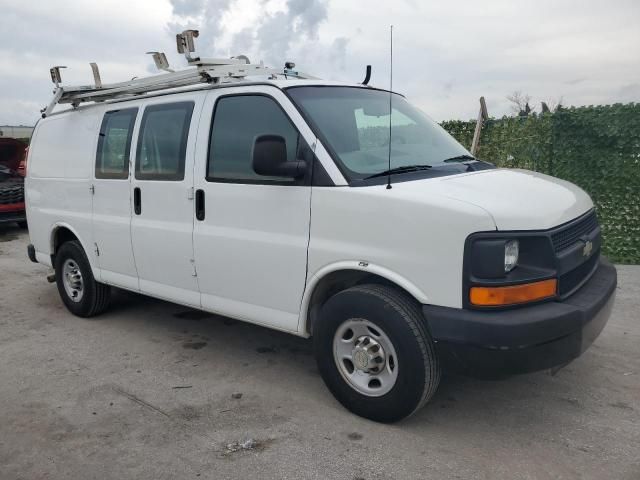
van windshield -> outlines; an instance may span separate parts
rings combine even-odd
[[[398,94],[392,95],[391,120],[389,117],[389,93],[385,91],[355,87],[317,87],[292,87],[286,91],[316,128],[320,137],[333,153],[349,181],[366,178],[386,171],[389,167],[389,142],[391,142],[391,169],[399,172],[430,167],[447,167],[445,160],[464,158],[473,160],[468,151],[442,128]],[[391,121],[391,133],[389,127]]]

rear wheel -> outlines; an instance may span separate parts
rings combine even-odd
[[[336,294],[323,305],[314,333],[315,354],[322,377],[333,394],[347,409],[359,415],[376,421],[393,422],[411,415],[423,406],[434,394],[439,383],[441,372],[439,361],[419,307],[413,300],[395,289],[380,285],[363,285],[353,287]]]
[[[21,222],[17,222],[19,228],[23,229],[27,229],[28,227],[27,221],[19,221]]]
[[[110,287],[95,281],[89,262],[83,249],[78,241],[68,241],[61,246],[55,256],[55,275],[58,291],[65,305],[73,314],[83,317],[90,317],[102,313],[108,306],[110,298]]]

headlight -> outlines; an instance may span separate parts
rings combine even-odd
[[[557,291],[557,281],[556,258],[549,236],[514,232],[481,232],[470,235],[466,240],[463,267],[463,297],[462,301],[464,308],[486,308],[501,307],[554,298]]]
[[[518,262],[519,252],[519,244],[518,240],[510,240],[505,243],[504,254],[504,271],[509,272],[515,268]]]

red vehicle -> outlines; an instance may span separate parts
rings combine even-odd
[[[27,228],[24,197],[24,179],[26,172],[26,158],[27,146],[21,141],[10,138],[0,138],[0,224],[10,222],[17,222],[22,228]]]

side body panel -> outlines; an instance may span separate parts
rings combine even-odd
[[[53,235],[57,226],[67,226],[79,237],[94,271],[98,265],[93,243],[91,214],[92,196],[90,189],[92,160],[95,156],[95,150],[101,109],[88,109],[83,111],[63,113],[40,121],[35,129],[29,152],[26,185],[26,200],[30,239],[35,248],[38,260],[50,266],[53,247]]]
[[[409,291],[421,303],[457,307],[461,307],[462,269],[462,254],[466,237],[473,231],[490,231],[496,229],[492,219],[483,209],[468,203],[429,193],[430,185],[439,179],[394,184],[390,191],[384,185],[354,188],[346,187],[317,187],[313,189],[311,235],[309,251],[308,282],[301,313],[300,333],[305,333],[306,311],[314,286],[327,274],[337,270],[350,269],[367,271],[384,277]],[[420,195],[416,195],[416,188],[420,188]]]

